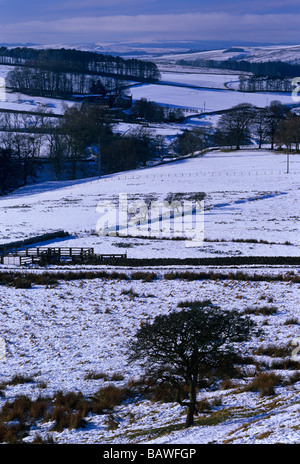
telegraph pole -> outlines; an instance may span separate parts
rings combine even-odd
[[[100,179],[101,175],[101,159],[100,142],[100,136],[98,139],[98,148],[97,152],[98,151],[97,155],[98,161],[98,176]]]

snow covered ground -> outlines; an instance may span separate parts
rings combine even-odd
[[[64,230],[72,234],[72,239],[63,241],[65,246],[93,246],[96,252],[111,253],[126,249],[128,257],[192,257],[220,255],[290,255],[294,256],[299,254],[299,184],[300,162],[299,154],[290,156],[290,171],[287,175],[287,155],[260,150],[229,152],[213,151],[201,157],[187,159],[137,171],[129,171],[117,174],[74,182],[48,183],[24,187],[7,196],[0,199],[0,210],[2,219],[0,229],[3,243],[56,230]],[[204,237],[205,241],[201,247],[188,248],[185,241],[145,239],[131,237],[130,231],[126,237],[110,237],[97,235],[96,231],[97,223],[101,216],[97,208],[98,204],[104,200],[113,200],[119,206],[119,194],[127,194],[129,203],[137,199],[147,201],[152,198],[163,200],[170,194],[181,193],[188,194],[205,192],[204,207]],[[242,242],[249,240],[267,240],[267,244]]]
[[[208,72],[204,73],[200,72],[192,72],[188,73],[185,68],[185,72],[163,71],[161,73],[161,81],[164,83],[176,84],[183,85],[201,87],[220,89],[226,89],[225,84],[232,81],[239,81],[239,74],[219,74],[212,72]]]
[[[5,241],[59,229],[67,230],[75,237],[62,243],[67,246],[94,246],[97,252],[126,250],[131,257],[170,257],[230,255],[299,255],[299,157],[293,156],[290,174],[285,174],[286,156],[266,151],[247,151],[224,153],[216,151],[202,157],[138,171],[117,174],[100,179],[58,185],[54,184],[24,188],[0,200],[1,216],[1,235]],[[32,382],[5,386],[0,404],[21,394],[32,397],[52,395],[59,390],[80,392],[91,395],[110,382],[88,378],[89,373],[119,374],[123,379],[112,383],[120,387],[141,374],[139,366],[128,366],[126,359],[126,344],[143,322],[153,319],[156,315],[174,310],[179,302],[185,300],[208,299],[226,309],[244,310],[248,307],[261,308],[271,301],[278,311],[270,316],[252,316],[264,329],[263,335],[248,342],[243,349],[245,354],[253,355],[253,350],[263,345],[288,346],[299,334],[299,284],[289,282],[260,282],[225,280],[184,281],[163,279],[164,273],[173,269],[154,269],[158,278],[151,282],[102,279],[61,282],[52,288],[34,284],[31,289],[17,289],[1,286],[0,336],[5,340],[6,356],[1,362],[0,382],[9,382],[14,375],[29,376]],[[260,398],[259,392],[242,391],[251,378],[239,379],[231,389],[199,390],[199,400],[206,398],[216,406],[196,418],[196,426],[189,430],[183,429],[185,410],[175,403],[152,402],[142,399],[116,407],[112,415],[119,424],[117,430],[108,430],[106,415],[88,415],[86,428],[51,432],[52,422],[38,423],[26,439],[29,443],[37,434],[45,438],[50,434],[57,443],[160,443],[169,444],[222,443],[299,443],[299,383],[290,381],[295,371],[276,369],[283,379],[276,389],[276,396]],[[205,192],[205,238],[209,240],[199,248],[186,248],[183,241],[137,239],[126,237],[99,237],[93,233],[98,217],[96,206],[101,199],[114,198],[123,192],[143,198],[154,193],[163,198],[168,192]],[[277,274],[299,273],[298,268],[258,269],[254,266],[242,269],[246,273]],[[269,244],[231,242],[237,238],[265,239]],[[273,358],[260,355],[259,360],[272,364]],[[132,298],[123,294],[132,288],[136,295]],[[129,277],[133,271],[125,268]],[[287,239],[291,244],[283,245]]]
[[[243,350],[245,354],[253,355],[253,350],[263,345],[288,346],[299,334],[299,324],[285,323],[290,318],[299,319],[299,285],[288,282],[271,282],[201,281],[189,282],[182,280],[167,281],[163,279],[163,273],[158,272],[158,279],[148,283],[101,279],[63,282],[54,288],[36,285],[26,290],[1,287],[0,335],[4,338],[6,345],[6,357],[1,362],[0,382],[9,381],[15,374],[30,378],[31,382],[7,385],[0,400],[0,405],[22,393],[34,399],[40,396],[51,396],[59,390],[78,392],[91,396],[105,385],[125,386],[129,380],[138,378],[142,372],[138,366],[129,366],[126,360],[127,344],[142,322],[152,320],[157,314],[168,313],[177,307],[178,301],[208,299],[226,309],[237,309],[242,312],[248,307],[263,307],[270,298],[279,311],[271,316],[252,316],[264,329],[264,335],[245,344]],[[46,439],[48,432],[57,443],[97,444],[110,443],[163,443],[167,444],[204,443],[299,443],[299,394],[300,383],[288,383],[295,371],[276,369],[284,379],[276,389],[276,395],[260,398],[259,392],[247,392],[242,389],[252,378],[237,379],[231,389],[199,390],[198,400],[206,398],[211,403],[218,400],[212,410],[197,416],[195,428],[172,431],[184,424],[185,410],[175,403],[152,402],[142,399],[116,407],[113,412],[113,418],[120,424],[116,430],[109,430],[106,424],[107,416],[94,414],[87,417],[87,427],[79,429],[50,432],[53,422],[39,423],[31,431],[26,441],[30,442],[37,434]],[[109,377],[117,373],[121,379],[115,382],[87,378],[90,373],[104,373]],[[277,359],[258,355],[255,359],[271,364]],[[129,290],[133,285],[136,295],[133,299],[123,294],[123,290]],[[248,366],[250,373],[255,371],[255,366]]]
[[[213,112],[227,109],[242,103],[248,103],[260,107],[268,106],[272,101],[277,100],[287,105],[291,105],[295,104],[291,94],[279,93],[248,93],[236,91],[230,91],[216,88],[202,89],[189,88],[185,86],[178,86],[155,84],[145,84],[147,85],[136,86],[131,88],[131,93],[134,100],[144,98],[162,105],[194,109],[200,112]],[[207,82],[202,81],[204,85]]]
[[[243,47],[222,48],[215,50],[209,50],[205,51],[176,54],[166,54],[158,58],[157,61],[162,63],[169,62],[175,62],[179,60],[185,60],[189,61],[198,60],[209,60],[224,61],[229,59],[244,60],[254,62],[281,61],[291,63],[299,63],[300,47],[299,45],[279,45]]]
[[[19,92],[13,92],[8,89],[5,81],[8,73],[16,68],[14,66],[4,65],[0,65],[0,110],[5,109],[17,111],[28,111],[32,112],[39,111],[44,108],[48,109],[50,111],[55,114],[62,114],[66,106],[69,106],[75,104],[73,102],[66,100],[51,98],[47,98],[36,96],[31,96],[25,95]],[[4,83],[4,88],[1,87]]]
[[[46,243],[70,246],[93,246],[97,253],[125,252],[131,258],[234,256],[299,256],[299,187],[300,155],[290,155],[290,171],[287,175],[287,155],[266,150],[247,150],[236,152],[213,151],[202,156],[143,169],[77,181],[51,182],[24,187],[5,197],[0,197],[0,226],[1,244],[62,229],[70,233],[71,237]],[[263,329],[263,334],[243,345],[243,352],[255,358],[267,372],[277,358],[255,355],[255,349],[271,345],[288,347],[292,357],[292,344],[299,335],[299,283],[292,283],[289,277],[299,276],[299,267],[269,267],[246,266],[239,269],[248,274],[282,275],[287,277],[283,281],[192,280],[166,280],[163,275],[174,268],[141,269],[156,272],[157,278],[150,282],[106,278],[59,281],[58,285],[34,285],[30,289],[19,289],[2,285],[0,291],[0,340],[5,342],[5,356],[1,358],[0,382],[3,386],[0,406],[22,394],[35,398],[52,395],[59,390],[81,392],[85,395],[92,395],[105,385],[123,386],[142,375],[139,366],[130,366],[126,361],[127,343],[142,324],[160,314],[175,310],[180,301],[208,299],[226,309],[262,308],[267,305],[276,307],[277,311],[271,316],[251,316]],[[107,415],[88,415],[86,428],[51,432],[52,423],[39,421],[25,440],[31,442],[37,434],[46,438],[49,432],[57,443],[148,443],[183,444],[232,443],[236,444],[281,443],[299,443],[299,420],[300,382],[292,379],[298,370],[276,368],[275,372],[283,377],[273,396],[260,397],[257,391],[246,391],[242,388],[253,378],[236,379],[231,388],[201,389],[198,394],[198,400],[206,398],[213,404],[212,409],[198,416],[194,428],[184,430],[185,410],[175,403],[152,402],[142,398],[116,407],[112,413],[119,426],[114,430],[107,430]],[[170,195],[182,194],[186,196],[205,193],[204,204],[204,242],[199,246],[187,247],[184,240],[131,237],[102,236],[95,233],[100,216],[98,205],[107,200],[118,202],[120,194],[127,194],[129,202],[170,199]],[[262,106],[280,98],[290,103],[290,96],[246,94],[222,89],[199,90],[171,85],[144,85],[132,88],[135,99],[143,96],[163,104],[201,109],[216,111],[245,101]],[[235,76],[185,76],[179,73],[164,79],[180,84],[221,87]],[[118,374],[122,380],[112,381],[91,378],[90,373]],[[13,385],[10,381],[15,375],[30,376],[30,382]],[[173,136],[180,127],[164,126],[167,136]],[[0,265],[0,272],[19,271],[18,267]],[[125,267],[119,270],[130,276],[134,270]],[[211,267],[197,270],[219,272],[219,268]],[[247,371],[254,376],[255,366],[249,365]],[[129,128],[121,123],[117,130],[124,131]],[[23,271],[45,272],[34,267]],[[221,268],[224,273],[240,270]],[[178,270],[192,270],[184,265]],[[126,294],[132,288],[135,295]],[[48,271],[56,272],[54,265]]]
[[[66,100],[50,98],[39,97],[33,97],[19,93],[10,92],[6,90],[5,95],[5,99],[0,99],[0,110],[5,109],[22,112],[23,111],[37,112],[45,109],[54,114],[63,114],[66,107],[75,104],[71,102]]]

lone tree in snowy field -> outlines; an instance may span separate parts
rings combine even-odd
[[[240,145],[250,139],[250,126],[253,121],[255,113],[254,112],[254,107],[251,105],[246,103],[244,104],[240,104],[234,107],[229,111],[223,114],[220,119],[217,125],[217,128],[220,133],[223,134],[224,142],[227,145],[236,146],[237,151],[240,149]]]
[[[163,379],[177,391],[177,403],[187,407],[186,427],[194,425],[194,416],[197,412],[197,389],[200,381],[211,372],[221,375],[222,370],[229,373],[235,362],[239,353],[238,344],[249,339],[255,324],[247,317],[243,317],[236,311],[225,311],[214,305],[209,300],[181,303],[183,309],[179,311],[174,311],[167,315],[156,316],[152,323],[145,323],[138,331],[129,346],[129,362],[141,361],[156,378],[158,382]]]

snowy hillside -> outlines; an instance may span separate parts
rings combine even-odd
[[[290,166],[290,173],[286,174],[286,155],[257,150],[224,153],[217,151],[209,153],[202,157],[184,160],[141,170],[120,173],[98,179],[82,181],[60,189],[56,183],[25,187],[15,191],[12,195],[0,199],[1,223],[0,229],[3,242],[62,229],[69,232],[75,238],[64,242],[64,246],[93,246],[99,252],[112,252],[124,247],[130,257],[151,257],[157,254],[161,257],[205,256],[214,254],[291,255],[299,255],[299,239],[298,228],[300,155],[291,155]],[[118,200],[119,194],[127,194],[129,201],[136,198],[146,201],[154,196],[161,200],[166,199],[170,193],[184,193],[203,192],[207,195],[204,200],[205,214],[205,238],[207,242],[200,248],[187,248],[184,242],[171,240],[139,240],[128,237],[102,237],[95,234],[97,222],[101,215],[96,210],[99,202],[111,199]],[[237,243],[233,240],[265,240],[273,244]]]
[[[280,101],[284,104],[289,105],[295,104],[291,94],[281,93],[249,93],[227,90],[216,88],[211,88],[197,89],[181,85],[176,85],[175,83],[171,85],[151,84],[131,87],[131,93],[134,100],[144,98],[162,105],[194,109],[195,112],[211,112],[225,110],[241,103],[249,103],[258,107],[263,107],[267,106],[274,100]],[[198,85],[205,84],[198,75]],[[229,78],[228,83],[233,82]]]
[[[158,64],[170,61],[199,59],[210,60],[226,60],[231,58],[240,59],[244,59],[248,61],[282,61],[292,63],[298,63],[300,59],[300,45],[272,45],[240,46],[238,45],[227,48],[221,46],[215,49],[212,44],[198,44],[197,49],[202,49],[206,51],[194,51],[190,48],[193,44],[182,42],[170,44],[166,42],[158,43],[145,43],[133,44],[128,42],[123,44],[106,42],[102,43],[53,44],[33,45],[29,46],[36,49],[43,48],[45,49],[50,48],[54,49],[65,48],[74,48],[78,50],[102,53],[126,55],[135,57],[155,60]]]
[[[75,444],[226,444],[242,444],[299,443],[299,404],[300,396],[299,357],[295,356],[299,342],[300,304],[299,285],[300,271],[298,266],[184,266],[143,266],[137,268],[125,266],[59,266],[39,267],[33,264],[23,268],[0,263],[0,407],[7,415],[8,435],[4,435],[3,416],[0,431],[1,441],[23,426],[24,442],[49,442]],[[282,256],[299,257],[300,246],[299,229],[299,197],[300,155],[273,152],[266,147],[258,151],[254,146],[237,151],[216,149],[200,155],[141,169],[75,181],[47,182],[29,185],[0,198],[0,245],[58,230],[69,232],[69,236],[43,243],[50,246],[93,247],[96,253],[126,253],[129,258],[174,258],[260,256]],[[242,352],[247,357],[238,377],[226,382],[218,381],[201,386],[198,393],[199,411],[194,428],[184,429],[186,410],[171,400],[145,397],[134,390],[143,372],[142,366],[127,363],[127,344],[142,325],[155,317],[178,309],[178,303],[186,301],[208,300],[226,310],[236,309],[242,314],[249,314],[262,330],[260,335],[243,344]],[[161,104],[185,108],[194,115],[181,124],[149,124],[148,128],[170,140],[186,128],[216,123],[218,115],[201,113],[227,109],[237,104],[247,102],[262,108],[275,100],[293,104],[289,94],[246,94],[230,89],[239,79],[235,73],[192,72],[182,73],[177,66],[171,73],[169,65],[163,65],[162,83],[130,87],[134,100],[144,97]],[[156,201],[203,198],[204,241],[195,245],[182,237],[149,235],[145,222],[129,223],[128,234],[108,236],[97,232],[105,203],[111,210],[125,195],[128,201],[127,207],[138,214]],[[100,411],[96,409],[85,414],[83,420],[58,428],[51,401],[64,398],[62,392],[93,401],[102,389],[111,391],[112,385],[123,400]],[[35,111],[46,103],[56,113],[61,113],[66,102],[8,93],[0,108]],[[256,381],[260,374],[275,382],[273,392],[263,395]],[[28,404],[38,412],[43,406],[48,402],[45,413],[28,425]],[[13,408],[15,399],[25,402],[25,423]],[[135,125],[123,121],[114,126],[115,131],[125,133]],[[160,225],[165,231],[170,224],[170,217],[164,217]],[[280,53],[274,49],[261,48],[261,53]],[[0,66],[0,77],[5,77],[6,68]],[[21,279],[14,279],[21,272]]]
[[[185,410],[176,403],[145,400],[141,398],[116,406],[111,414],[91,414],[87,416],[85,427],[71,430],[53,431],[54,421],[38,421],[29,432],[25,441],[30,442],[38,435],[45,439],[50,435],[56,443],[96,444],[133,443],[197,444],[214,443],[260,444],[269,443],[297,443],[299,439],[299,390],[300,386],[297,368],[280,368],[286,358],[255,354],[262,347],[284,347],[288,357],[292,357],[293,346],[289,346],[299,334],[299,284],[288,282],[260,282],[225,280],[186,281],[177,279],[172,281],[164,279],[161,271],[156,271],[157,277],[154,281],[145,283],[140,280],[98,279],[75,281],[61,281],[55,286],[33,285],[31,289],[17,289],[1,286],[1,335],[6,342],[6,358],[1,360],[1,405],[21,394],[33,398],[52,396],[59,391],[82,393],[87,396],[92,396],[101,388],[111,385],[122,388],[131,380],[138,379],[141,374],[139,367],[128,366],[126,360],[126,344],[143,322],[151,320],[158,314],[167,313],[177,308],[178,301],[208,299],[226,309],[237,309],[242,312],[248,307],[261,308],[278,308],[276,314],[252,316],[264,329],[264,335],[245,344],[243,348],[244,353],[254,357],[253,364],[244,367],[247,375],[240,379],[234,379],[231,385],[217,386],[210,391],[201,388],[198,395],[199,402],[205,399],[212,408],[200,413],[195,419],[197,424],[188,430],[184,430]],[[275,395],[260,397],[259,391],[248,391],[245,387],[252,382],[255,371],[255,359],[266,373],[274,372],[282,378],[275,390]],[[108,418],[112,415],[117,427],[113,429],[108,427]],[[134,285],[134,295],[130,298],[130,290]],[[270,271],[266,269],[262,272],[270,275]],[[18,375],[18,382],[11,379]]]
[[[300,62],[300,45],[271,45],[273,46],[237,47],[233,47],[228,49],[224,48],[215,50],[210,50],[206,51],[164,55],[164,56],[157,58],[157,61],[162,62],[168,61],[169,62],[175,62],[178,60],[185,60],[189,61],[196,60],[211,60],[224,61],[230,59],[246,60],[252,62],[282,61],[295,64]]]
[[[52,284],[34,283],[27,289],[1,285],[0,337],[5,344],[5,357],[1,358],[1,406],[22,394],[35,401],[39,397],[52,397],[59,391],[79,393],[91,398],[100,389],[112,384],[121,390],[134,379],[138,380],[142,372],[138,365],[129,367],[126,360],[126,345],[142,323],[175,309],[180,301],[209,299],[225,309],[254,310],[253,317],[264,330],[264,334],[243,345],[243,354],[255,357],[245,369],[245,377],[209,390],[200,389],[198,397],[209,408],[197,416],[195,427],[184,430],[185,410],[176,403],[137,398],[118,405],[108,414],[91,413],[85,419],[85,426],[73,429],[53,430],[54,420],[38,420],[26,435],[25,441],[30,442],[38,436],[45,440],[51,439],[58,443],[169,443],[297,443],[299,433],[299,382],[297,367],[282,368],[283,359],[259,353],[270,346],[283,347],[287,356],[292,357],[294,340],[299,336],[299,284],[291,280],[295,275],[299,277],[298,269],[286,267],[272,269],[247,266],[238,270],[247,275],[265,275],[261,280],[227,278],[218,280],[218,267],[193,269],[212,273],[210,279],[191,281],[185,278],[169,280],[164,276],[174,268],[141,269],[156,276],[147,281],[140,277],[132,281],[133,269],[122,268],[115,277],[69,280],[55,279],[55,267],[49,268],[53,275]],[[212,152],[204,156],[137,171],[127,172],[76,183],[58,184],[52,183],[23,188],[0,200],[2,238],[5,242],[59,229],[69,231],[73,237],[60,243],[66,246],[93,246],[97,252],[126,250],[129,257],[171,257],[231,255],[286,255],[299,256],[299,155],[292,156],[290,174],[286,174],[286,156],[267,151],[248,151],[235,152]],[[99,215],[96,208],[100,201],[118,198],[119,193],[127,193],[130,198],[148,200],[154,196],[163,199],[171,192],[205,192],[205,241],[201,247],[187,248],[184,241],[96,236],[95,230]],[[252,381],[256,371],[256,361],[267,374],[275,372],[278,377],[275,395],[260,397],[259,391],[247,387]],[[2,265],[1,272],[19,269]],[[25,272],[42,273],[46,270],[29,269]],[[221,269],[226,274],[239,269]],[[273,274],[277,281],[269,280]],[[109,273],[117,269],[105,269]]]

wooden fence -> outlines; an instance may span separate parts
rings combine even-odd
[[[46,263],[44,264],[65,262],[78,263],[107,263],[114,262],[118,260],[123,260],[127,258],[126,254],[95,254],[94,249],[92,248],[76,247],[35,247],[29,248],[10,250],[9,252],[5,252],[0,256],[2,264],[25,265],[24,264]]]

